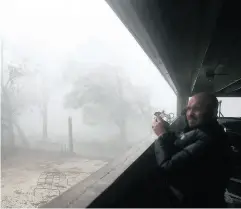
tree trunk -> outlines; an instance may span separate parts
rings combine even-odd
[[[22,144],[26,147],[28,148],[29,146],[29,144],[24,132],[23,131],[19,125],[18,126],[17,122],[14,122],[14,126],[15,126],[19,134],[21,141],[22,139]]]
[[[7,90],[4,88],[2,88],[2,99],[3,101],[2,106],[1,108],[4,113],[5,117],[6,127],[6,131],[8,132],[6,142],[5,140],[7,146],[14,147],[15,145],[14,129],[13,124],[13,113],[12,108],[8,94]]]
[[[124,147],[124,148],[128,146],[127,131],[127,129],[125,119],[120,119],[117,123],[117,124],[119,128],[120,139],[118,141],[119,143],[118,144],[120,145],[120,149],[122,147]]]
[[[11,147],[15,147],[15,138],[14,131],[13,122],[11,118],[9,121],[8,127],[9,133],[8,145]]]

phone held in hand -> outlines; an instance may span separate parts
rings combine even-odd
[[[161,112],[155,112],[154,114],[156,117],[161,115]]]
[[[162,118],[164,121],[168,123],[166,116],[167,115],[163,112],[165,111],[161,112],[156,112],[155,111],[154,116]]]
[[[165,127],[168,129],[170,125],[169,122],[168,122],[166,117],[164,111],[162,112],[156,112],[155,111],[154,116],[159,117],[161,117],[165,123]]]
[[[155,112],[154,115],[157,117],[161,117],[162,119],[170,124],[171,124],[174,119],[174,114],[172,113],[166,113],[163,109],[163,111],[160,112],[160,111]]]

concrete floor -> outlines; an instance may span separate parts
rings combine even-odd
[[[83,157],[73,156],[72,157],[68,156],[54,155],[50,153],[40,151],[40,152],[19,153],[8,159],[2,160],[1,179],[1,207],[6,208],[36,208],[43,204],[48,202],[77,183],[83,180],[108,163],[100,160],[93,160],[83,159]]]

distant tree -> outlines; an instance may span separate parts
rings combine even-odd
[[[23,69],[12,66],[9,66],[8,71],[8,78],[6,82],[7,83],[2,83],[1,88],[2,89],[1,94],[1,101],[2,115],[1,119],[2,129],[3,127],[2,133],[7,132],[8,134],[8,142],[7,142],[10,146],[14,146],[15,137],[14,134],[14,126],[16,127],[22,140],[25,145],[28,145],[24,132],[22,130],[16,120],[16,116],[19,114],[19,110],[20,106],[18,105],[16,101],[17,101],[18,93],[19,93],[21,89],[21,85],[18,84],[17,81],[20,77],[24,76],[25,73],[24,73]],[[2,138],[4,141],[4,137],[2,134]]]
[[[7,143],[13,147],[15,143],[15,138],[14,129],[16,130],[22,142],[25,146],[28,146],[28,142],[24,132],[17,120],[24,110],[32,106],[37,106],[40,108],[43,119],[43,137],[47,137],[47,113],[47,99],[45,91],[40,88],[40,92],[38,92],[38,84],[35,83],[39,73],[36,70],[28,69],[25,64],[17,66],[15,65],[9,65],[7,70],[8,74],[6,77],[6,82],[1,85],[2,92],[1,93],[2,116],[1,119],[2,123],[2,127],[5,133],[7,133],[7,139],[2,134],[2,138]]]
[[[46,77],[43,72],[39,70],[35,70],[31,71],[28,70],[20,83],[24,83],[22,89],[19,94],[19,97],[21,97],[20,101],[21,101],[19,105],[23,107],[19,110],[22,110],[27,109],[32,106],[38,107],[39,110],[42,118],[42,139],[44,140],[48,138],[48,106],[50,98],[50,94]]]
[[[40,73],[38,75],[40,78],[40,84],[39,86],[40,90],[39,95],[40,93],[38,100],[38,107],[39,107],[42,118],[42,139],[45,140],[48,138],[48,106],[50,98],[50,96],[48,90],[48,84],[44,75]]]
[[[120,133],[120,137],[123,141],[127,141],[127,121],[132,117],[143,117],[150,116],[150,108],[149,99],[142,93],[138,87],[134,87],[129,80],[121,70],[116,67],[111,66],[107,65],[103,65],[95,69],[84,75],[81,75],[74,83],[70,92],[66,95],[65,100],[65,107],[77,109],[78,108],[82,108],[86,105],[91,104],[96,104],[100,107],[106,112],[110,114],[110,119],[119,127]]]

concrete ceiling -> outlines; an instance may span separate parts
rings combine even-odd
[[[216,92],[217,96],[241,96],[241,11],[241,1],[235,0],[106,0],[111,7],[130,31],[160,71],[175,92],[176,94],[189,96],[200,91]]]

